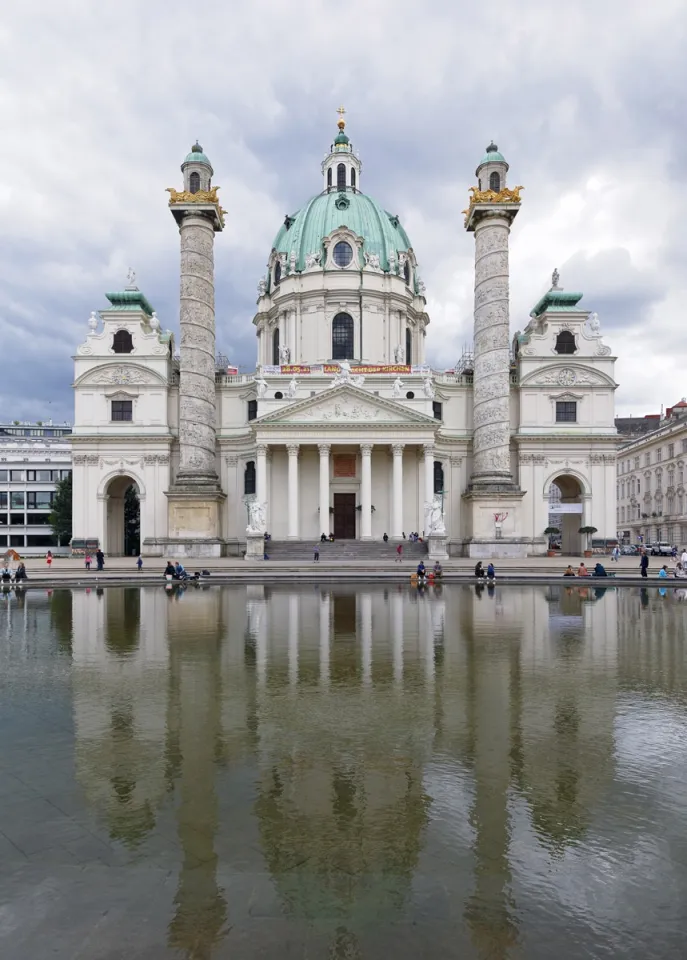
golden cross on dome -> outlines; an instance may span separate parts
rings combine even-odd
[[[339,119],[337,124],[342,130],[345,125],[344,115],[346,111],[342,105],[337,108],[337,112],[339,115]]]

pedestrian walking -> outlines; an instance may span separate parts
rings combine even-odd
[[[649,558],[646,550],[643,550],[641,555],[640,562],[641,578],[647,578],[648,574]]]
[[[139,555],[137,560],[136,563],[138,570],[139,574],[141,572],[143,565],[142,557]]]
[[[51,569],[51,565],[53,560],[53,556],[50,550],[48,550],[46,557],[46,562],[49,570]]]
[[[613,549],[611,555],[611,560],[615,562],[619,562],[620,550],[618,545],[616,545]]]
[[[313,558],[314,562],[318,562],[319,560],[319,545],[317,542],[314,546],[313,551]]]
[[[86,553],[84,560],[85,565],[85,569],[89,571],[91,568],[92,558],[90,554],[91,553]]]
[[[683,550],[681,556],[681,561],[683,568],[683,569],[687,567],[687,548],[683,548]]]
[[[400,542],[397,546],[396,551],[397,556],[396,557],[396,562],[401,562],[402,560],[403,547],[401,543]]]

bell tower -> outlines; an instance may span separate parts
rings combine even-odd
[[[337,122],[338,132],[330,148],[330,152],[322,162],[322,170],[324,181],[323,192],[343,192],[347,191],[360,192],[360,176],[362,164],[359,158],[354,154],[349,138],[345,132],[344,107],[340,106],[338,110],[339,118]]]

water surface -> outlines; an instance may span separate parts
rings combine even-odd
[[[687,926],[687,749],[687,604],[681,591],[547,587],[475,589],[454,585],[421,593],[408,587],[244,586],[179,590],[151,587],[0,594],[0,956],[5,960],[88,960],[194,958],[503,958],[683,958]]]

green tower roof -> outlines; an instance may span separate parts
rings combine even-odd
[[[293,250],[296,254],[296,271],[303,271],[307,254],[323,253],[323,239],[340,226],[346,226],[357,235],[364,238],[363,252],[379,255],[381,270],[389,272],[389,253],[393,251],[398,260],[398,252],[407,252],[411,246],[409,239],[398,218],[386,212],[371,198],[363,194],[349,191],[338,193],[332,191],[315,197],[296,213],[289,217],[276,236],[273,245],[277,252],[286,254],[289,261]]]
[[[192,146],[191,150],[185,158],[184,163],[194,162],[195,163],[203,163],[211,167],[210,160],[204,152],[202,146],[197,142]]]
[[[477,170],[484,164],[492,162],[502,162],[508,167],[507,162],[495,143],[491,141],[478,165]]]

